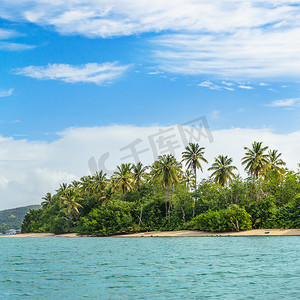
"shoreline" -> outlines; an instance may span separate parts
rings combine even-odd
[[[110,237],[218,237],[235,236],[239,237],[260,236],[300,236],[300,229],[254,229],[252,230],[236,232],[216,232],[194,231],[190,230],[170,231],[159,231],[141,232],[124,234],[114,235]],[[66,237],[70,238],[79,237],[91,237],[87,235],[81,236],[74,233],[59,234],[49,233],[25,233],[27,234],[4,235],[0,237],[10,237],[14,238],[23,237]]]

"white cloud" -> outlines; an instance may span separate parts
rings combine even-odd
[[[230,86],[234,86],[234,83],[230,82],[223,81],[221,82],[223,85]]]
[[[0,42],[0,50],[14,51],[18,51],[34,49],[36,46],[31,45],[23,44],[8,42]]]
[[[198,86],[203,87],[205,87],[213,90],[216,89],[220,89],[220,88],[219,86],[212,83],[212,82],[208,80],[203,82],[202,82],[198,84]]]
[[[66,1],[56,0],[51,1],[45,0],[16,0],[12,1],[4,0],[0,12],[0,17],[15,20],[24,20],[41,25],[52,25],[58,31],[64,34],[80,34],[88,36],[108,37],[112,36],[129,35],[144,32],[155,32],[168,30],[177,31],[230,32],[238,28],[255,28],[272,24],[276,28],[284,28],[298,23],[299,6],[294,5],[300,1],[265,0],[262,4],[255,0],[245,1],[231,0],[226,2],[219,0],[209,2],[204,0],[142,0],[89,0]]]
[[[251,86],[239,85],[238,88],[252,90],[250,89],[254,89],[255,88]]]
[[[31,45],[24,44],[11,42],[9,41],[3,41],[1,40],[6,40],[14,38],[20,36],[21,34],[14,30],[0,28],[0,50],[12,51],[16,51],[27,50],[35,48],[35,46]]]
[[[157,64],[164,71],[182,74],[212,74],[228,78],[260,78],[265,77],[272,78],[285,77],[293,79],[300,77],[300,39],[294,38],[300,36],[300,11],[299,0],[267,0],[263,1],[251,0],[246,1],[234,0],[225,1],[219,0],[212,1],[200,0],[90,0],[65,1],[57,0],[16,0],[12,1],[2,0],[0,11],[0,17],[16,21],[23,20],[43,26],[52,26],[60,33],[65,35],[78,34],[88,37],[111,37],[138,34],[146,32],[163,33],[169,33],[151,40]]]
[[[231,83],[221,82],[221,84],[215,84],[209,80],[202,82],[198,84],[198,86],[208,88],[212,90],[224,90],[234,91],[233,84]]]
[[[163,72],[157,71],[151,71],[146,74],[151,75],[158,75],[163,74]]]
[[[0,209],[4,209],[41,202],[41,198],[48,192],[53,192],[59,187],[59,183],[72,181],[74,179],[90,173],[88,165],[88,160],[94,156],[94,162],[97,168],[99,158],[106,153],[110,153],[104,165],[107,169],[112,170],[120,163],[134,160],[129,158],[122,160],[121,158],[130,154],[129,148],[123,151],[119,150],[140,138],[142,142],[136,146],[138,151],[149,149],[139,155],[143,163],[148,164],[153,163],[153,154],[147,137],[159,133],[159,129],[168,129],[164,127],[107,126],[109,127],[79,128],[70,128],[59,134],[59,139],[48,143],[0,137]],[[287,166],[295,169],[299,163],[300,131],[288,134],[276,134],[267,129],[236,129],[218,130],[211,132],[215,141],[211,143],[205,138],[200,139],[200,145],[206,147],[205,155],[211,164],[215,157],[220,154],[228,155],[234,158],[234,162],[242,172],[240,161],[244,154],[243,146],[250,146],[253,141],[262,141],[267,145],[278,150],[283,153],[283,159],[287,162]],[[180,146],[175,152],[178,159],[184,148],[180,135],[176,134],[176,139]],[[207,171],[208,165],[204,165],[205,170],[204,174],[199,174],[199,178],[210,175]],[[172,130],[178,131],[175,125]]]
[[[300,36],[300,27],[298,28],[290,28],[282,30],[275,30],[267,31],[263,29],[238,29],[232,32],[215,34],[167,34],[152,39],[152,42],[154,50],[153,55],[161,69],[166,72],[178,73],[195,75],[204,74],[216,75],[236,80],[245,79],[254,79],[265,78],[272,79],[282,77],[289,80],[295,80],[299,78],[300,74],[300,39],[295,39],[295,36]]]
[[[14,37],[19,35],[19,33],[13,30],[0,28],[0,40],[13,38]]]
[[[290,108],[300,106],[300,98],[290,98],[288,99],[282,99],[273,101],[272,103],[267,105],[267,106],[276,107],[288,107]]]
[[[12,95],[14,89],[10,89],[8,90],[0,90],[0,98],[3,97],[7,97]]]
[[[71,83],[83,82],[94,83],[100,85],[109,83],[123,75],[129,68],[129,65],[120,65],[115,62],[108,62],[103,64],[91,63],[76,66],[65,64],[49,64],[46,66],[29,66],[22,68],[17,69],[15,72],[16,74],[30,77],[42,80],[59,80]]]

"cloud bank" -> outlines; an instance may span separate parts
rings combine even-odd
[[[110,172],[114,170],[116,165],[126,162],[135,162],[133,157],[123,158],[131,154],[129,146],[136,142],[136,148],[139,153],[140,160],[145,164],[153,163],[153,148],[150,147],[149,138],[155,136],[160,132],[169,130],[168,135],[177,130],[177,126],[167,127],[107,126],[109,127],[79,128],[71,128],[60,133],[57,140],[49,143],[24,140],[17,140],[13,138],[0,137],[0,209],[10,208],[25,205],[40,203],[43,196],[48,192],[54,192],[62,182],[70,182],[90,173],[89,163],[94,162],[96,168],[102,166]],[[240,160],[244,154],[243,146],[250,146],[253,141],[261,141],[272,149],[277,149],[283,153],[283,158],[287,163],[287,167],[295,169],[299,163],[298,156],[300,148],[300,131],[284,135],[274,133],[267,129],[242,129],[237,128],[212,131],[213,139],[213,143],[203,136],[198,143],[206,148],[205,155],[211,165],[216,156],[220,154],[228,155],[233,158],[233,163],[239,168],[240,172],[244,175]],[[179,160],[184,147],[183,141],[177,133],[173,141],[178,143],[174,153]],[[208,176],[207,165],[204,165],[204,174],[199,174],[199,178]],[[147,149],[148,151],[140,152]]]

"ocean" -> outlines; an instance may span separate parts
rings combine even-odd
[[[61,238],[57,237],[11,238],[0,238],[0,299],[7,299],[232,299],[300,299],[300,236],[267,237],[195,237],[109,238]]]

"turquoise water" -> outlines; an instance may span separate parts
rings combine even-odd
[[[171,299],[300,299],[300,237],[179,237],[175,238],[0,238],[0,299]]]

